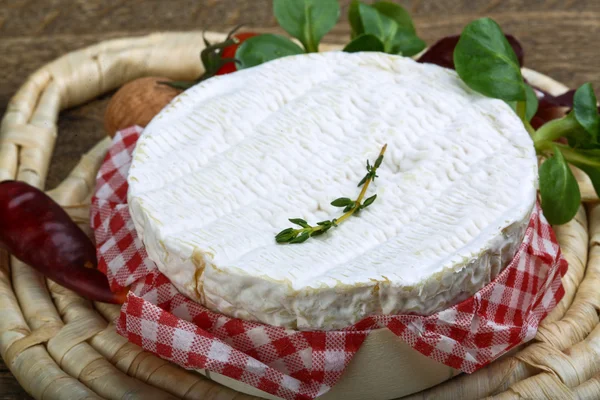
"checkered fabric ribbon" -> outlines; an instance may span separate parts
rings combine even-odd
[[[371,330],[386,327],[419,352],[445,365],[470,373],[487,364],[514,347],[533,338],[539,323],[564,295],[561,279],[567,268],[551,228],[536,205],[522,244],[511,263],[489,284],[470,298],[455,306],[430,316],[402,315],[369,317],[341,331],[295,331],[227,317],[213,312],[180,294],[148,257],[142,242],[138,238],[127,207],[127,176],[133,150],[141,131],[138,126],[118,132],[98,174],[91,215],[92,226],[96,237],[100,269],[107,274],[113,289],[132,286],[117,323],[118,332],[144,349],[186,368],[204,369],[225,375],[285,399],[312,399],[328,391],[337,381]]]

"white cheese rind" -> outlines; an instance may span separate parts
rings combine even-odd
[[[129,205],[136,227],[151,257],[182,293],[216,311],[236,317],[299,329],[339,329],[372,314],[435,313],[469,296],[492,280],[513,256],[521,240],[536,198],[537,164],[532,142],[519,119],[504,102],[480,96],[466,87],[452,71],[393,55],[331,52],[290,57],[203,82],[182,94],[152,121],[138,142],[129,176]],[[339,215],[340,210],[328,204],[336,197],[356,197],[367,158],[373,162],[384,142],[389,146],[375,183],[368,190],[379,195],[372,206],[326,234],[299,245],[279,245],[274,242],[275,233],[291,225],[286,218],[301,217],[312,223]]]

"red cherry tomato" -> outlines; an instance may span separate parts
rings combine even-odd
[[[229,46],[223,49],[221,54],[221,58],[227,59],[228,58],[235,58],[235,54],[239,45],[249,38],[260,35],[258,33],[248,32],[245,32],[237,34],[233,36],[239,40],[239,44]],[[231,73],[237,70],[235,62],[229,62],[225,64],[217,71],[216,75],[221,75]]]

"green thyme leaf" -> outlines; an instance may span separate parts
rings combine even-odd
[[[453,55],[456,70],[462,80],[472,89],[487,96],[508,101],[526,101],[526,86],[522,76],[519,63],[516,55],[498,24],[490,18],[482,18],[469,23],[464,29],[458,42]]]
[[[288,39],[282,36],[273,34],[262,34],[248,39],[241,44],[237,50],[235,58],[239,60],[238,69],[250,68],[275,59],[287,56],[305,53],[303,49],[295,43]]]
[[[319,43],[324,35],[332,29],[338,21],[340,13],[340,8],[337,0],[273,0],[273,13],[279,24],[282,28],[292,36],[300,40],[307,52],[317,52]]]
[[[375,200],[376,200],[377,196],[376,194],[366,199],[361,206],[361,208],[365,208],[372,204]]]
[[[285,235],[293,232],[295,230],[292,228],[288,228],[283,230],[278,234],[278,236],[281,235]]]
[[[540,191],[543,213],[552,225],[558,225],[563,224],[571,220],[576,214],[580,204],[581,198],[579,187],[577,182],[564,157],[558,147],[554,146],[554,156],[544,161],[539,169]]]
[[[305,220],[298,218],[291,218],[293,219],[289,219],[289,221],[304,228],[310,228],[310,226]]]
[[[278,233],[275,238],[277,243],[283,243],[288,242],[294,238],[295,238],[297,234],[295,230],[292,228],[287,228]]]
[[[303,233],[289,241],[290,244],[302,243],[307,240],[310,236],[311,235],[307,232],[303,232]]]
[[[359,187],[363,185],[370,177],[370,173],[367,173],[360,182],[359,182],[357,186]]]
[[[335,199],[335,200],[331,202],[331,206],[332,205],[336,207],[344,207],[349,205],[353,203],[352,199],[346,197],[342,197],[342,198]]]

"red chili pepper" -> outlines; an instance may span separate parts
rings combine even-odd
[[[60,206],[42,191],[23,182],[15,181],[0,182],[0,244],[7,248],[15,257],[31,266],[52,280],[88,299],[108,303],[123,304],[128,290],[116,293],[111,292],[106,276],[97,269],[96,249],[93,243]]]

